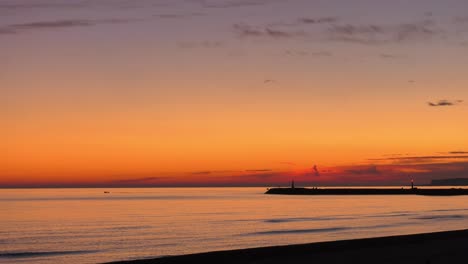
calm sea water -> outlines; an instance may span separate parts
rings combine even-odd
[[[208,251],[346,239],[460,229],[468,229],[468,197],[382,196],[284,196],[264,195],[265,188],[149,188],[145,189],[26,189],[0,190],[0,263],[90,263],[165,256]]]

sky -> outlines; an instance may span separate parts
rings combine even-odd
[[[0,187],[203,186],[266,186],[286,184],[293,179],[304,185],[403,185],[413,180],[424,185],[434,179],[468,177],[468,2],[464,0],[416,0],[412,1],[356,0],[145,0],[0,0]]]

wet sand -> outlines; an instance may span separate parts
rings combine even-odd
[[[165,263],[169,264],[182,263],[283,263],[361,263],[419,263],[423,264],[446,263],[468,263],[468,229],[464,230],[408,235],[361,239],[293,245],[220,251],[150,259],[116,262],[115,263],[141,264],[154,263]]]

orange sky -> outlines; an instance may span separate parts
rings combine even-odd
[[[100,186],[263,185],[285,183],[294,178],[305,183],[340,184],[399,184],[407,181],[408,173],[427,183],[433,178],[468,177],[468,121],[468,81],[466,77],[468,32],[464,28],[466,15],[435,3],[424,8],[414,5],[405,14],[362,17],[338,4],[322,4],[299,1],[293,4],[277,3],[238,7],[176,6],[152,10],[144,8],[133,11],[117,9],[110,13],[95,12],[90,17],[91,6],[78,10],[59,10],[48,7],[41,16],[26,17],[23,9],[10,10],[0,18],[0,65],[1,119],[0,186]],[[265,6],[285,10],[280,17],[275,17]],[[369,3],[367,11],[381,12],[383,7]],[[318,166],[318,174],[311,168]]]

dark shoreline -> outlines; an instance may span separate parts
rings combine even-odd
[[[283,195],[414,195],[437,196],[445,196],[468,195],[468,189],[458,188],[438,188],[436,189],[432,188],[428,189],[420,188],[296,188],[293,187],[289,188],[269,188],[264,194]]]
[[[280,246],[220,251],[165,257],[160,258],[112,262],[111,263],[141,264],[158,263],[170,264],[183,263],[309,263],[406,263],[432,264],[437,263],[465,263],[468,259],[468,229],[463,230],[383,237],[347,240]]]

